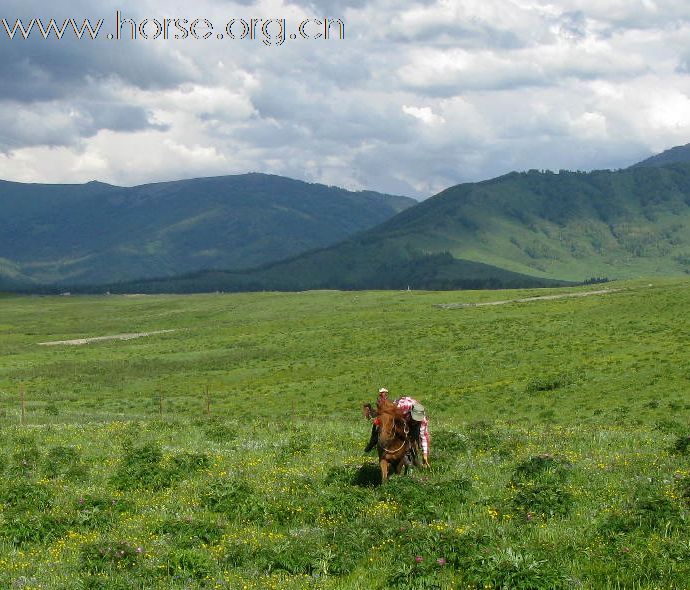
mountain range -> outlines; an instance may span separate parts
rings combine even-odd
[[[99,292],[158,292],[402,288],[448,289],[561,285],[595,279],[690,274],[690,146],[680,146],[623,170],[583,172],[518,171],[487,181],[456,185],[418,204],[406,198],[367,192],[355,193],[273,176],[254,174],[146,185],[129,189],[96,183],[67,186],[1,184],[0,255],[4,257],[5,279],[16,283],[28,277],[37,282],[56,283]]]
[[[52,185],[0,182],[0,279],[8,285],[27,284],[94,284],[150,277],[162,277],[209,268],[237,269],[253,267],[333,243],[379,223],[416,203],[413,199],[367,191],[357,192],[270,175],[254,173],[122,187],[95,182],[78,185]]]

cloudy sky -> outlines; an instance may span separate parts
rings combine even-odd
[[[690,4],[685,0],[468,0],[401,2],[393,0],[187,1],[174,0],[34,2],[3,0],[0,17],[13,26],[15,19],[104,20],[97,40],[76,40],[69,30],[61,40],[42,40],[35,29],[29,39],[10,38],[0,24],[0,179],[36,182],[82,182],[95,179],[122,185],[201,176],[261,171],[356,189],[369,189],[425,197],[456,183],[490,178],[512,170],[618,168],[672,146],[690,142]],[[345,24],[345,39],[286,40],[282,45],[262,43],[262,39],[215,38],[231,19],[285,19],[290,33],[306,18],[339,17]],[[208,19],[215,28],[210,39],[110,39],[117,9],[131,19]]]

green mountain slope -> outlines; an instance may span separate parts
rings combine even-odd
[[[417,288],[450,288],[533,285],[540,280],[582,281],[592,277],[626,278],[659,275],[683,275],[690,272],[690,164],[677,164],[661,168],[641,167],[618,171],[544,173],[536,171],[513,173],[489,181],[455,186],[403,212],[375,228],[363,232],[339,244],[250,271],[238,273],[202,273],[170,280],[119,286],[121,290],[152,291],[239,290],[333,288]]]
[[[690,162],[690,144],[685,144],[687,145],[678,146],[671,148],[635,164],[631,167],[655,167],[678,163],[685,163]]]
[[[7,284],[27,281],[68,284],[100,283],[154,276],[166,276],[208,268],[238,269],[252,267],[336,242],[358,231],[374,226],[415,203],[413,199],[370,192],[356,192],[264,174],[247,174],[159,183],[126,188],[93,182],[82,185],[47,185],[0,182],[0,275]]]
[[[690,164],[679,164],[661,168],[636,168],[620,171],[597,171],[589,173],[562,172],[558,174],[537,172],[513,173],[490,181],[453,187],[390,220],[377,229],[378,240],[384,239],[389,244],[408,245],[425,252],[447,251],[457,258],[482,262],[516,272],[537,276],[579,281],[596,275],[620,278],[654,275],[680,275],[690,270]]]

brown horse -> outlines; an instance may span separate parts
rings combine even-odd
[[[392,467],[398,475],[409,465],[408,453],[411,444],[408,425],[402,413],[394,403],[386,400],[379,405],[374,423],[378,428],[378,437],[377,448],[383,484],[388,480]]]

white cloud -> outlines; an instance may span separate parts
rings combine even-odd
[[[11,42],[0,37],[2,87],[0,91],[0,178],[29,181],[78,182],[95,178],[124,185],[156,180],[250,171],[265,171],[353,188],[366,188],[424,196],[458,182],[488,178],[516,168],[596,168],[625,165],[654,151],[690,141],[690,52],[686,49],[690,26],[690,5],[684,0],[423,0],[403,4],[389,0],[318,0],[200,1],[194,5],[180,1],[145,0],[124,10],[131,18],[200,17],[222,24],[231,18],[285,18],[292,27],[302,18],[342,17],[346,23],[345,41],[287,41],[279,47],[246,40],[96,42]],[[47,11],[42,2],[8,0],[4,16],[64,16],[113,18],[116,5],[109,0],[69,2],[59,0]]]
[[[403,105],[402,110],[404,113],[416,118],[428,125],[440,124],[445,121],[442,117],[434,113],[430,107],[418,107]]]

